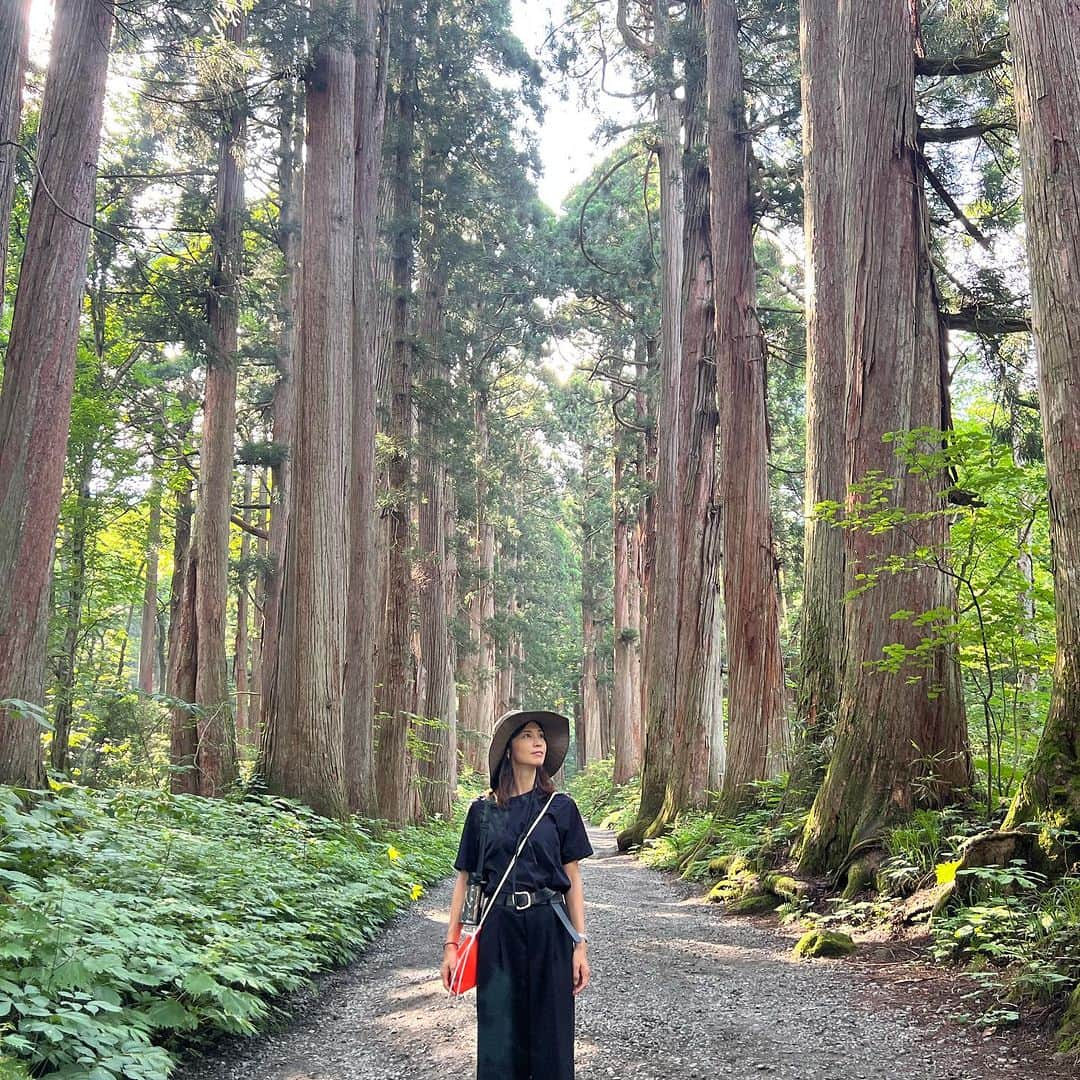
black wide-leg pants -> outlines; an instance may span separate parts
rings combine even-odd
[[[477,960],[478,1080],[574,1080],[574,1000],[572,992],[572,939],[550,905],[546,904],[519,911],[500,905],[491,910],[479,938]]]

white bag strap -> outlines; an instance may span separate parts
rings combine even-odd
[[[539,814],[523,837],[513,857],[510,861],[499,883],[488,901],[483,914],[474,932],[474,936],[478,935],[500,892],[532,833],[544,816],[555,797],[555,793],[553,792]]]

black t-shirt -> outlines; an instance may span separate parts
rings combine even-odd
[[[510,891],[535,891],[545,888],[566,892],[571,886],[563,866],[586,857],[594,853],[575,801],[566,794],[558,793],[530,837],[500,895]],[[489,819],[485,865],[485,893],[490,895],[498,884],[522,838],[549,797],[535,790],[510,799],[506,808],[499,808],[492,801],[488,809]],[[460,871],[472,872],[479,857],[479,838],[483,799],[477,799],[470,807],[462,833],[455,868]]]

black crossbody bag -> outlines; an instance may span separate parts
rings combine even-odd
[[[478,841],[478,857],[477,864],[471,872],[462,911],[461,922],[474,926],[479,923],[482,913],[483,887],[485,883],[484,870],[487,852],[490,821],[491,800],[485,796],[482,806],[480,827]]]

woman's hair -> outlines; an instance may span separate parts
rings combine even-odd
[[[508,758],[504,756],[501,762],[496,778],[496,784],[492,792],[494,796],[498,807],[505,808],[513,795],[514,783],[514,774]],[[542,765],[541,766],[537,768],[536,778],[533,790],[541,793],[546,796],[551,795],[556,789],[553,781]]]

